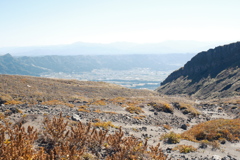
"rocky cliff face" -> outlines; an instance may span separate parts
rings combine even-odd
[[[171,95],[174,94],[185,94],[192,95],[198,98],[213,98],[231,96],[240,94],[240,84],[239,79],[240,75],[239,70],[240,72],[240,42],[236,42],[228,45],[220,46],[198,54],[194,57],[188,62],[183,67],[169,75],[161,84],[161,85],[157,90],[158,92]]]

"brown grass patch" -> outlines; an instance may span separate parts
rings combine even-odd
[[[196,148],[191,145],[179,145],[175,147],[174,146],[173,150],[179,150],[180,153],[188,153],[197,151],[197,148]]]
[[[133,113],[137,114],[144,113],[144,112],[141,107],[134,106],[130,106],[126,108],[126,112],[127,111],[133,114]]]
[[[73,104],[62,102],[64,101],[55,100],[52,100],[48,101],[42,102],[43,105],[47,105],[54,106],[60,105],[67,106],[72,108],[75,106]]]
[[[190,129],[189,130],[182,133],[182,137],[189,140],[194,141],[198,141],[205,140],[212,141],[219,140],[224,138],[229,141],[233,141],[240,138],[240,119],[215,119],[217,120],[213,120],[198,124],[194,126]]]

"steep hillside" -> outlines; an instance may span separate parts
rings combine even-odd
[[[14,74],[27,75],[31,75],[38,76],[41,72],[45,72],[48,70],[37,67],[30,64],[27,64],[23,63],[17,59],[13,57],[9,54],[4,54],[6,55],[0,56],[0,74]]]
[[[240,75],[240,42],[236,42],[228,45],[220,46],[198,54],[194,57],[188,62],[183,67],[169,75],[161,84],[161,86],[156,90],[161,93],[170,95],[177,94],[183,94],[192,95],[198,98],[209,98],[226,97],[240,94],[240,83],[239,79]]]

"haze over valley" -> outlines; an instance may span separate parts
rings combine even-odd
[[[173,71],[181,67],[185,63],[191,59],[195,54],[135,54],[127,55],[129,54],[121,55],[87,55],[59,56],[55,55],[43,56],[28,56],[14,57],[9,54],[5,54],[7,55],[0,56],[0,73],[5,74],[12,74],[29,75],[52,78],[75,79],[87,81],[87,80],[96,81],[103,81],[118,84],[130,88],[142,88],[149,89],[153,90],[159,87],[161,81],[162,81]]]

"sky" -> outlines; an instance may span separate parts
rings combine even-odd
[[[158,43],[170,40],[218,41],[230,41],[235,42],[240,40],[240,0],[37,0],[0,0],[0,47],[52,45],[65,44],[70,44],[76,42],[105,43],[120,42],[149,43]]]

